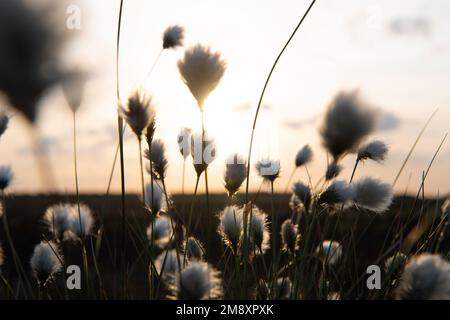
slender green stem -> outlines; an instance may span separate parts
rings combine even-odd
[[[273,64],[271,68],[267,77],[260,95],[253,122],[250,139],[248,152],[246,184],[245,203],[249,202],[248,201],[250,178],[251,156],[255,130],[259,112],[265,92],[273,72],[279,60],[299,28],[303,22],[310,11],[316,0],[313,0],[299,22],[285,44],[278,55]],[[245,284],[246,279],[248,255],[248,251],[246,248],[245,241],[244,242],[244,271],[243,280]],[[244,239],[245,239],[247,223],[244,220]]]
[[[196,196],[197,196],[198,187],[199,183],[200,176],[198,174],[197,177],[195,185],[194,192],[191,203],[188,219],[188,223],[186,227],[186,239],[188,239],[192,232],[191,229],[193,210]],[[183,264],[187,263],[186,262],[187,246],[187,240],[186,242],[184,255]]]
[[[140,170],[141,183],[142,199],[142,203],[146,204],[145,203],[145,191],[144,172],[143,164],[142,149],[142,140],[139,136],[138,141],[139,154]]]
[[[119,145],[120,162],[121,172],[121,211],[122,219],[121,223],[122,227],[122,241],[121,245],[122,259],[122,270],[123,284],[122,282],[123,295],[125,298],[126,294],[126,278],[125,273],[126,239],[126,224],[125,201],[125,174],[124,163],[123,140],[123,119],[118,112],[118,123]],[[120,1],[118,24],[117,31],[116,54],[116,87],[117,103],[119,107],[121,103],[120,98],[119,57],[120,49],[120,38],[122,17],[123,7],[123,0]]]
[[[287,192],[291,183],[293,177],[297,169],[297,167],[295,166],[290,175],[286,184],[284,191],[284,193],[288,193]]]
[[[275,68],[284,52],[296,33],[310,11],[316,0],[313,0],[299,22],[285,44],[275,60],[271,68],[267,77],[260,96],[254,118],[253,123],[251,134],[250,142],[249,146],[247,164],[248,164],[247,169],[246,194],[246,203],[248,200],[248,195],[250,178],[251,157],[254,135],[258,116],[263,98],[270,79]]]
[[[353,169],[349,182],[351,184],[353,180],[356,170],[360,160],[358,157],[355,162],[355,164],[353,168]]]

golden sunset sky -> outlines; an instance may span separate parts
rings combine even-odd
[[[268,87],[257,127],[254,160],[266,155],[281,159],[281,177],[276,184],[276,191],[283,191],[294,164],[295,153],[305,144],[310,144],[314,152],[314,161],[309,167],[314,183],[324,174],[326,158],[318,133],[323,113],[328,103],[338,91],[359,89],[362,97],[381,112],[382,125],[373,137],[383,140],[391,147],[385,164],[366,163],[358,168],[357,177],[371,175],[391,183],[422,126],[435,109],[440,109],[414,152],[395,188],[397,192],[403,192],[407,186],[410,193],[416,193],[423,173],[450,125],[450,2],[445,0],[376,0],[318,0],[280,61]],[[210,185],[214,192],[224,192],[223,183],[224,159],[234,151],[246,156],[252,120],[261,89],[272,63],[309,4],[303,0],[176,0],[155,1],[125,0],[120,52],[120,93],[126,98],[135,87],[143,87],[154,97],[157,107],[157,137],[166,143],[169,161],[167,185],[171,193],[178,193],[181,188],[182,157],[179,153],[176,139],[179,129],[185,125],[200,130],[200,115],[194,99],[180,78],[176,63],[183,55],[184,48],[163,52],[150,78],[145,77],[162,47],[162,34],[168,25],[179,24],[185,28],[185,48],[201,42],[222,53],[228,67],[223,79],[206,103],[206,127],[216,139],[219,156],[209,169]],[[79,172],[80,190],[84,193],[100,193],[105,192],[117,140],[115,81],[115,46],[119,1],[103,0],[70,1],[81,7],[81,30],[74,30],[70,45],[65,51],[66,59],[90,72],[82,107],[78,114]],[[74,191],[71,114],[59,89],[55,89],[43,99],[38,125],[49,151],[60,193]],[[23,120],[11,110],[12,117],[9,129],[0,141],[1,163],[12,166],[15,176],[11,191],[17,193],[47,191],[40,183]],[[445,143],[430,172],[425,185],[426,195],[443,197],[450,192],[450,140]],[[126,182],[127,192],[139,192],[140,184],[136,137],[128,131],[125,140]],[[189,157],[187,165],[187,190],[193,190],[195,175]],[[354,155],[345,158],[342,178],[348,179],[354,162]],[[252,174],[251,189],[257,190],[261,180]],[[112,189],[119,192],[119,175],[116,169]],[[295,179],[307,179],[304,170],[299,170]]]

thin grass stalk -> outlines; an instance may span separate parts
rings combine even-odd
[[[190,236],[192,232],[191,233],[192,218],[194,205],[195,199],[197,195],[198,187],[199,183],[200,175],[197,175],[197,177],[195,185],[194,192],[191,203],[188,219],[188,223],[186,227],[186,239],[189,239]],[[183,265],[183,267],[186,263],[187,249],[188,241],[186,241],[184,254]]]
[[[265,92],[273,72],[278,62],[299,28],[300,27],[316,1],[317,0],[313,0],[310,4],[306,11],[292,33],[283,47],[275,60],[270,70],[260,95],[253,122],[250,139],[247,162],[246,190],[245,195],[245,203],[248,203],[248,198],[250,178],[251,159],[253,143],[257,120],[260,109]],[[246,278],[248,255],[248,251],[247,246],[244,242],[244,284],[245,282]],[[244,220],[244,241],[246,237],[246,230],[247,225]]]
[[[260,96],[256,110],[253,123],[250,140],[247,163],[248,164],[247,168],[246,195],[246,202],[248,201],[249,181],[251,162],[251,156],[253,143],[257,120],[264,95],[270,79],[275,68],[282,55],[293,38],[299,28],[303,22],[310,11],[316,0],[313,0],[299,22],[285,44],[275,60],[271,68],[267,77]]]
[[[291,173],[286,184],[284,191],[284,193],[287,193],[288,190],[294,175],[297,169],[297,167],[294,167],[294,168]]]
[[[75,185],[76,189],[77,208],[78,212],[79,224],[81,235],[80,233],[80,238],[82,249],[83,264],[84,268],[86,285],[85,285],[88,289],[89,293],[89,283],[90,285],[89,277],[88,262],[85,243],[85,232],[82,225],[81,218],[80,198],[79,193],[78,173],[77,164],[77,151],[76,128],[76,114],[77,113],[73,112],[73,142],[74,164]]]
[[[6,237],[10,248],[16,270],[18,274],[18,278],[19,282],[22,282],[27,285],[28,289],[33,297],[33,292],[30,284],[27,278],[26,274],[19,257],[13,241],[11,235],[7,218],[6,202],[6,198],[5,191],[2,189],[1,193],[3,209],[4,210],[2,219]]]
[[[210,230],[210,206],[209,195],[208,176],[207,172],[208,166],[208,164],[206,164],[204,172],[205,180],[205,189],[206,199],[207,219],[207,225],[208,229],[207,232],[208,236],[208,240],[210,240]],[[202,147],[203,145],[205,140],[205,127],[204,114],[203,107],[201,107],[201,113],[202,133]],[[203,146],[202,148],[202,161],[204,161],[203,156],[204,158],[203,151]]]
[[[119,152],[120,147],[120,143],[118,141],[115,151],[115,153],[112,166],[110,171],[107,188],[106,192],[106,196],[109,196],[113,177],[114,176],[115,166],[117,161],[117,157]],[[126,129],[127,124],[125,123],[124,123],[122,131],[122,134],[124,134]]]
[[[126,295],[126,278],[125,273],[126,237],[126,224],[125,201],[125,171],[124,164],[123,141],[123,120],[118,111],[118,123],[119,145],[120,160],[121,176],[121,198],[122,202],[121,211],[122,219],[121,223],[122,227],[122,240],[121,247],[122,263],[121,261],[122,269],[121,273],[123,278],[122,289],[124,298]],[[118,21],[117,33],[116,50],[116,91],[118,107],[121,104],[120,99],[119,74],[119,69],[120,37],[122,20],[123,6],[124,1],[122,0],[120,2]]]
[[[411,210],[408,214],[405,224],[401,226],[401,230],[403,231],[404,227],[404,225],[409,225],[413,216],[413,213],[417,204],[418,199],[422,190],[423,190],[424,186],[425,180],[427,177],[432,165],[443,145],[448,135],[448,133],[446,133],[441,141],[430,162],[423,176],[423,178],[420,186],[416,196],[414,200],[413,205]]]
[[[429,118],[423,127],[412,146],[409,151],[396,176],[393,182],[393,185],[394,187],[399,178],[405,166],[413,152],[415,148],[425,131],[431,121],[435,115],[437,113],[438,109],[436,109]]]
[[[148,79],[151,75],[159,60],[164,50],[164,48],[162,48],[158,54],[152,65],[147,74],[144,80],[144,82],[148,80]]]
[[[142,202],[145,203],[145,191],[144,172],[143,164],[142,149],[142,140],[140,136],[138,139],[139,156],[140,168],[141,186],[142,198]]]

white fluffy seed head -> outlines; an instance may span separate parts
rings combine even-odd
[[[1,112],[0,115],[0,137],[2,136],[7,129],[8,128],[9,118],[5,113]]]
[[[273,182],[275,180],[279,177],[280,171],[280,161],[278,160],[266,158],[267,159],[262,159],[256,163],[255,167],[257,171],[258,174],[265,180]]]
[[[370,177],[366,177],[354,183],[353,188],[354,191],[353,196],[354,196],[353,200],[356,206],[360,207],[365,208],[374,212],[380,214],[384,212],[388,209],[392,202],[393,196],[393,191],[391,185]]]
[[[174,26],[170,26],[164,31],[163,38],[163,49],[169,49],[178,47],[183,45],[184,35],[184,28],[178,25],[172,25]]]
[[[126,121],[138,138],[141,139],[142,133],[153,120],[155,116],[155,112],[151,96],[147,96],[143,93],[139,91],[135,91],[128,99],[128,103],[126,108],[119,107],[119,112]]]
[[[335,178],[339,175],[342,170],[342,166],[337,163],[336,161],[332,161],[327,167],[326,173],[325,174],[325,178],[327,181],[331,180]]]
[[[235,206],[226,206],[223,211],[219,213],[219,221],[218,232],[222,238],[225,244],[234,250],[238,248],[240,240],[243,227],[243,210]]]
[[[61,270],[62,266],[61,260],[62,258],[57,245],[53,242],[42,241],[34,247],[33,253],[30,260],[31,269],[40,287],[44,287],[53,275]]]
[[[87,205],[81,204],[78,212],[78,207],[77,203],[70,206],[70,207],[67,230],[66,234],[69,239],[73,240],[77,240],[89,235],[93,235],[93,229],[95,221],[93,214],[91,210]]]
[[[342,247],[340,243],[336,241],[324,240],[321,245],[319,245],[316,252],[324,261],[330,265],[335,265],[340,259],[342,255]]]
[[[178,134],[177,139],[177,141],[181,155],[183,156],[184,160],[186,160],[190,154],[191,150],[191,145],[190,147],[191,139],[192,129],[185,127],[183,128],[182,128]]]
[[[405,268],[400,280],[399,286],[396,292],[396,298],[400,300],[450,300],[450,263],[442,258],[438,255],[425,253],[414,257],[406,264]]]
[[[402,271],[405,264],[407,260],[407,256],[400,252],[399,252],[386,259],[384,266],[386,273],[397,274],[401,272],[399,271]]]
[[[292,190],[294,194],[301,202],[304,206],[306,210],[308,210],[310,206],[311,202],[311,191],[309,187],[300,181],[297,182],[293,184]]]
[[[156,181],[153,181],[153,186],[150,182],[146,186],[145,199],[145,203],[148,209],[155,215],[159,212],[167,212],[168,206],[168,199],[166,199],[165,195],[162,188]]]
[[[172,227],[172,223],[170,219],[167,215],[159,215],[147,229],[147,237],[150,245],[152,244],[159,249],[163,249],[167,247],[173,239],[173,229],[175,226]]]
[[[364,145],[358,150],[357,157],[358,160],[364,160],[368,159],[379,162],[384,161],[386,157],[388,150],[388,149],[387,145],[383,142],[379,140],[374,140]]]
[[[352,187],[342,180],[336,180],[331,183],[324,192],[321,193],[318,199],[318,204],[324,204],[332,206],[338,204],[343,204],[354,199],[354,191]]]
[[[186,255],[188,260],[191,261],[201,261],[203,258],[205,251],[203,244],[197,239],[194,237],[189,237],[187,241],[187,250]]]
[[[184,268],[179,276],[175,280],[175,282],[172,287],[172,297],[177,299],[190,300],[217,299],[222,296],[222,290],[221,281],[219,276],[219,272],[214,269],[208,264],[204,262],[192,262]]]
[[[217,155],[216,152],[216,147],[215,140],[206,132],[204,133],[200,132],[196,132],[191,135],[191,154],[193,161],[194,169],[199,177],[215,159]]]
[[[347,153],[355,150],[363,139],[373,131],[376,126],[377,117],[375,111],[369,107],[360,98],[357,91],[351,92],[341,92],[336,95],[329,105],[322,125],[320,131],[325,148],[329,151],[336,161]]]
[[[185,83],[196,100],[201,111],[203,111],[204,103],[207,98],[210,94],[217,86],[223,76],[226,69],[226,64],[219,53],[213,51],[208,47],[199,44],[186,50],[183,59],[178,61],[178,68],[183,81]]]
[[[160,276],[166,277],[170,277],[176,274],[179,270],[179,266],[177,254],[176,249],[171,249],[173,250],[164,251],[159,255],[155,261],[155,266],[157,271]],[[180,253],[180,265],[182,262],[183,254]]]
[[[290,253],[294,253],[297,249],[298,248],[299,236],[298,226],[296,224],[295,225],[291,219],[286,219],[281,226],[281,231],[280,231],[282,242],[284,246],[284,248],[290,252]]]
[[[65,232],[69,230],[70,226],[70,220],[72,217],[71,213],[72,207],[70,204],[61,204],[63,203],[49,206],[44,214],[43,221],[47,227],[49,231],[56,238],[60,238]]]
[[[157,179],[161,180],[165,178],[168,162],[166,155],[165,146],[162,140],[157,139],[152,142],[150,150],[148,148],[145,152],[145,157],[152,162],[152,167],[153,172],[148,172],[151,174]]]
[[[5,190],[10,184],[13,178],[13,174],[11,168],[8,166],[0,166],[0,190]]]
[[[234,195],[239,189],[246,178],[247,171],[247,167],[246,162],[243,157],[237,154],[235,154],[227,159],[226,163],[226,167],[224,175],[225,188],[226,188],[230,197]]]
[[[248,219],[249,219],[248,225],[251,243],[254,247],[251,252],[256,255],[260,254],[264,254],[270,247],[270,236],[269,229],[267,221],[267,214],[263,211],[257,207],[253,205],[247,214]],[[251,222],[250,220],[251,216]]]
[[[308,163],[312,160],[313,154],[311,147],[309,145],[305,145],[298,151],[296,155],[295,162],[296,167],[299,167]]]

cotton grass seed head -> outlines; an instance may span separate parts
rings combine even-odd
[[[72,112],[76,112],[78,110],[82,103],[83,98],[86,79],[86,75],[83,71],[76,69],[67,72],[67,76],[61,81],[64,97]]]
[[[364,160],[369,159],[374,161],[381,162],[385,160],[388,150],[388,149],[387,145],[383,142],[379,140],[374,140],[364,145],[358,150],[357,157],[358,160]]]
[[[323,123],[320,129],[320,133],[325,147],[333,156],[336,161],[348,152],[354,151],[363,139],[373,131],[376,125],[377,118],[375,111],[370,108],[361,100],[356,91],[351,92],[341,92],[337,94],[329,105],[327,109]]]
[[[30,261],[31,268],[40,288],[43,288],[51,278],[52,276],[61,270],[62,266],[61,260],[62,258],[57,245],[53,242],[41,241],[34,249]]]
[[[180,300],[193,300],[214,299],[219,299],[222,295],[222,291],[221,282],[218,271],[205,262],[192,262],[185,267],[177,278],[172,289],[174,297]]]
[[[322,243],[317,249],[317,253],[324,261],[330,265],[335,265],[340,259],[342,255],[342,247],[340,243],[336,241],[325,240]]]
[[[332,182],[325,191],[321,193],[318,199],[318,204],[324,204],[332,206],[339,204],[343,204],[354,199],[354,191],[352,187],[342,180],[338,180]]]
[[[150,150],[145,150],[145,157],[152,162],[152,168],[153,172],[149,173],[154,175],[155,178],[161,180],[165,178],[167,168],[168,164],[168,161],[165,154],[165,146],[162,140],[158,140],[153,141],[151,145]]]
[[[178,260],[177,253],[175,249],[171,249],[173,250],[168,250],[164,251],[159,255],[155,261],[155,266],[157,271],[160,276],[166,277],[170,277],[176,274],[179,270],[179,265]],[[180,253],[180,259],[184,256]],[[180,264],[181,264],[181,260],[180,260]]]
[[[290,252],[290,253],[294,253],[297,249],[298,247],[299,237],[299,233],[297,225],[293,223],[294,222],[290,219],[286,219],[281,226],[281,231],[280,231],[282,242],[284,246],[284,248]]]
[[[175,226],[172,227],[172,223],[170,219],[167,215],[159,215],[147,229],[147,237],[149,244],[154,246],[160,249],[164,249],[170,244],[173,239],[173,232]]]
[[[67,235],[69,239],[76,240],[80,239],[93,234],[93,229],[95,221],[93,214],[91,210],[87,205],[81,204],[78,212],[78,204],[72,204],[70,212],[69,210],[70,216],[68,222],[68,230]]]
[[[425,253],[414,257],[406,264],[403,274],[400,280],[399,286],[396,293],[396,298],[400,300],[450,300],[450,263],[442,258],[438,255]]]
[[[262,159],[256,163],[255,167],[258,173],[264,180],[272,182],[276,180],[279,176],[280,172],[280,162],[281,161],[272,159],[267,158],[263,159]]]
[[[225,244],[234,250],[238,247],[243,227],[243,210],[235,206],[228,206],[223,209],[219,214],[219,221],[218,232],[222,238]]]
[[[73,207],[69,204],[56,204],[48,207],[44,215],[43,220],[44,223],[55,238],[60,238],[70,227],[70,220],[72,217],[71,212]]]
[[[276,284],[275,291],[276,299],[289,299],[291,295],[292,289],[292,283],[290,279],[286,277],[282,278],[281,277],[276,280]]]
[[[167,212],[168,206],[168,200],[165,195],[161,186],[155,181],[153,181],[153,185],[150,183],[146,184],[145,199],[145,203],[147,207],[151,212],[151,213],[155,215],[159,212]]]
[[[56,84],[64,78],[64,72],[62,71],[61,54],[68,35],[67,29],[63,27],[66,23],[60,18],[66,16],[59,14],[66,8],[61,6],[61,1],[40,1],[38,6],[35,1],[17,0],[1,0],[0,8],[0,91],[4,93],[8,99],[11,106],[22,113],[30,123],[34,123],[37,116],[37,111],[40,99]]]
[[[203,258],[205,251],[205,249],[203,245],[199,240],[194,237],[189,237],[187,241],[187,250],[186,254],[189,261],[201,261]]]
[[[296,197],[301,201],[307,211],[309,209],[311,202],[311,191],[309,187],[301,182],[302,181],[297,181],[299,182],[294,183],[292,190]]]
[[[392,202],[393,196],[393,191],[391,185],[370,177],[366,177],[358,181],[353,184],[354,197],[353,200],[356,206],[364,208],[372,211],[376,213],[380,214],[384,212],[388,209]]]
[[[313,154],[311,147],[308,145],[306,145],[303,147],[297,152],[295,160],[295,166],[298,167],[302,166],[308,163],[312,160]]]
[[[193,161],[194,168],[198,177],[203,173],[216,157],[216,145],[214,139],[206,133],[199,132],[191,135],[191,154]]]
[[[178,25],[172,25],[174,26],[170,26],[164,31],[163,36],[163,49],[170,49],[178,47],[183,45],[184,35],[184,28]]]
[[[186,50],[183,59],[178,61],[178,68],[183,81],[185,83],[196,100],[201,111],[203,111],[204,103],[206,99],[217,86],[223,76],[226,69],[226,64],[219,53],[210,51],[212,50],[208,47],[199,44]]]
[[[143,132],[147,127],[153,119],[155,115],[154,107],[152,103],[152,98],[146,95],[140,91],[135,91],[128,99],[127,108],[120,108],[120,114],[126,121],[138,138],[141,139]]]
[[[237,154],[234,154],[226,160],[226,167],[224,176],[225,186],[228,192],[229,197],[233,196],[238,190],[241,186],[244,181],[245,181],[247,173],[247,167],[245,159],[241,156]]]
[[[263,211],[257,207],[253,205],[251,208],[251,212],[247,213],[248,220],[251,216],[251,221],[249,220],[248,225],[251,243],[255,246],[251,252],[257,255],[260,254],[264,254],[270,247],[270,236],[269,229],[267,221],[267,214]]]
[[[337,163],[336,161],[332,161],[327,167],[326,174],[325,172],[325,177],[326,181],[332,180],[338,176],[342,170],[342,166]]]
[[[400,274],[403,269],[405,264],[407,260],[407,256],[402,253],[399,252],[386,259],[384,266],[385,272],[387,273],[396,274]]]
[[[9,120],[9,116],[8,116],[4,113],[0,113],[0,137],[2,136],[7,129],[8,127]]]
[[[0,166],[0,190],[4,191],[10,184],[13,178],[13,174],[11,168],[8,166]]]
[[[178,134],[177,139],[177,141],[181,155],[182,155],[184,159],[185,161],[190,154],[191,148],[190,142],[191,144],[191,139],[192,129],[185,127],[183,128],[182,128]]]

